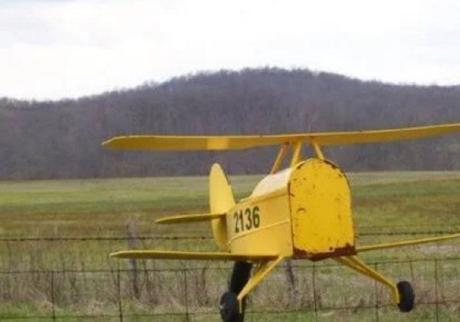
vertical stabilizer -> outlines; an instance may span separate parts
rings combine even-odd
[[[235,204],[232,189],[222,168],[219,164],[215,163],[211,168],[209,186],[209,193],[210,213],[227,213]],[[228,251],[227,240],[227,236],[226,217],[211,220],[212,229],[214,238],[221,251]]]

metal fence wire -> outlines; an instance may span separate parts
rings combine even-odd
[[[71,269],[53,270],[6,270],[0,272],[0,321],[216,321],[220,321],[217,305],[220,296],[226,289],[226,285],[231,269],[230,265],[219,267],[208,266],[175,268],[155,268],[139,262],[135,269],[125,269],[118,267],[100,270]],[[320,264],[313,264],[309,262],[293,261],[291,266],[281,265],[248,298],[246,321],[400,321],[400,312],[391,302],[388,289],[344,267],[327,261]],[[411,281],[416,291],[416,309],[407,315],[411,321],[458,321],[460,308],[460,256],[455,258],[383,261],[369,263],[376,269],[396,279],[405,279]]]
[[[359,236],[368,236],[372,237],[383,236],[407,236],[430,235],[438,235],[458,233],[459,229],[456,225],[450,229],[443,228],[423,227],[418,227],[415,229],[410,230],[402,229],[396,229],[391,227],[382,229],[381,227],[371,227],[376,231],[371,231],[359,232]],[[38,237],[0,237],[0,242],[73,242],[87,242],[116,241],[127,241],[127,236],[76,236],[72,237],[54,236],[40,236]],[[180,236],[174,235],[169,236],[145,235],[138,235],[136,234],[133,239],[140,241],[210,241],[214,239],[211,235],[184,235]]]

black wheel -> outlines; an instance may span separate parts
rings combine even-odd
[[[406,281],[402,281],[397,284],[397,286],[400,298],[400,302],[399,302],[398,306],[401,312],[409,312],[414,308],[414,304],[415,296],[413,289],[410,283]]]
[[[246,298],[243,299],[242,304],[242,309],[240,313],[239,308],[237,296],[244,287],[249,280],[252,267],[252,264],[247,262],[239,261],[240,262],[235,262],[230,280],[229,287],[229,291],[223,294],[220,301],[220,312],[223,322],[243,322],[246,303]]]
[[[240,314],[237,296],[234,292],[227,292],[222,295],[220,302],[220,306],[219,308],[221,317],[224,322],[242,322],[244,317]]]

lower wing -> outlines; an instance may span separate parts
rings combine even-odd
[[[459,238],[460,238],[460,233],[456,233],[458,234],[454,234],[443,236],[433,237],[413,240],[393,242],[389,243],[385,243],[373,245],[362,246],[356,248],[357,252],[363,252],[383,249],[400,247],[434,242]]]
[[[171,259],[194,260],[221,260],[244,261],[268,261],[276,259],[280,256],[276,254],[241,254],[218,252],[197,252],[175,251],[146,250],[145,250],[129,250],[125,251],[121,251],[109,254],[111,257],[141,259]]]

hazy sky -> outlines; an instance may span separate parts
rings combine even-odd
[[[0,95],[18,98],[55,99],[65,97],[75,97],[139,85],[147,81],[163,81],[178,75],[199,71],[263,66],[298,67],[339,73],[363,79],[374,79],[397,83],[444,84],[460,84],[460,1],[387,0],[383,1],[333,1],[205,0],[122,0],[118,1],[76,0],[1,0],[0,5]]]

